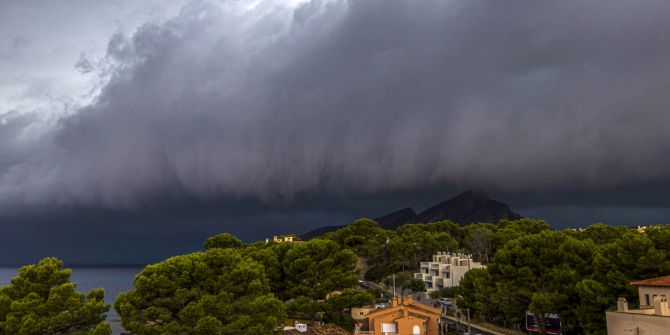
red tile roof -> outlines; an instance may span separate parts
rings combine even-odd
[[[670,287],[670,275],[666,275],[668,276],[665,276],[653,278],[643,280],[635,281],[631,283],[632,285],[641,286],[647,286],[666,287]]]

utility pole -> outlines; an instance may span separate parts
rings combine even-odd
[[[460,333],[460,323],[461,313],[459,309],[456,309],[456,318],[457,316],[456,331],[458,333]]]
[[[395,273],[393,273],[393,296],[394,300],[396,296],[396,288],[395,277]]]
[[[472,334],[471,331],[470,323],[471,325],[470,319],[470,315],[469,308],[466,308],[467,314],[468,329],[468,333],[469,335]]]

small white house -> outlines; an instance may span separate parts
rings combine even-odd
[[[301,323],[296,322],[294,325],[296,330],[302,333],[308,332],[307,331],[307,324]]]

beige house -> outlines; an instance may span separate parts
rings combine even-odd
[[[271,240],[267,238],[266,239],[266,244],[270,242],[271,241],[275,243],[282,243],[301,242],[297,240],[294,240],[294,236],[290,235],[286,235],[284,236],[273,236],[273,239]]]
[[[438,335],[441,329],[440,318],[440,314],[441,310],[415,302],[410,295],[406,297],[397,297],[393,298],[391,306],[386,308],[370,310],[365,308],[357,310],[359,319],[365,315],[367,322],[367,330],[363,327],[358,327],[353,334],[386,335]]]
[[[428,291],[432,291],[439,290],[445,287],[451,287],[458,286],[465,273],[470,270],[485,267],[479,262],[472,261],[472,256],[461,253],[455,253],[440,252],[432,256],[432,262],[420,262],[420,272],[413,274],[415,278],[423,280],[425,283]]]
[[[670,310],[668,302],[668,298],[670,298],[670,276],[665,276],[632,282],[631,284],[637,286],[638,290],[640,305],[640,309],[629,309],[627,300],[621,297],[618,302],[616,311],[607,311],[606,314],[608,335],[645,335],[670,334]]]

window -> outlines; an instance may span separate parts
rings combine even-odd
[[[395,323],[382,323],[382,332],[385,333],[396,333],[396,327]]]
[[[421,328],[417,325],[413,326],[413,335],[419,335],[421,334],[420,329]]]
[[[359,312],[359,315],[362,316],[364,315],[364,312],[360,311],[362,312]]]

